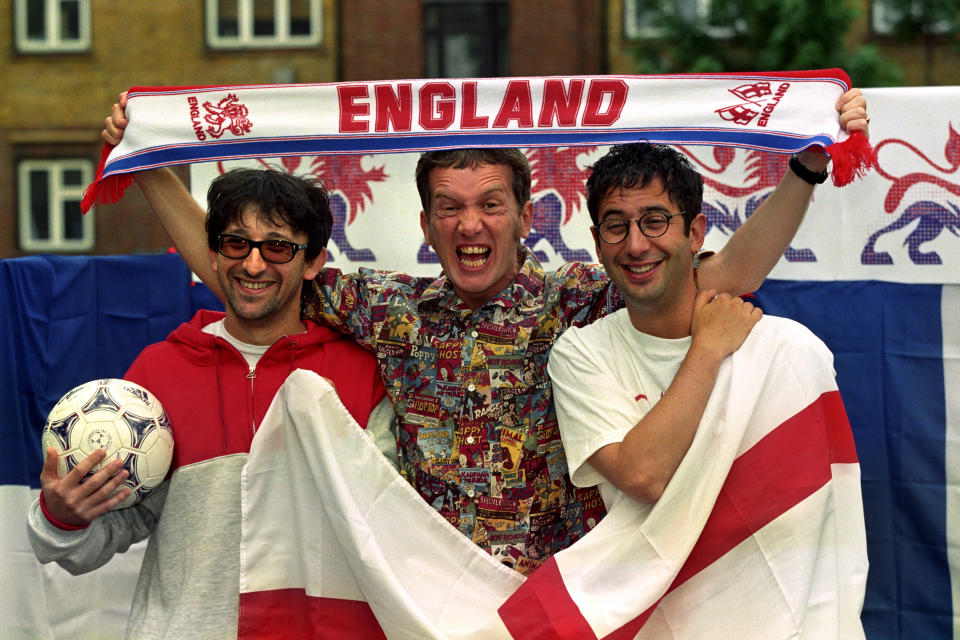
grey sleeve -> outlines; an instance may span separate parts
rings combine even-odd
[[[397,443],[397,419],[389,398],[384,398],[370,413],[365,431],[390,464],[399,471],[399,465]]]
[[[157,490],[133,507],[108,512],[97,518],[84,530],[66,531],[52,525],[43,513],[38,500],[34,501],[30,508],[27,519],[27,535],[36,556],[41,563],[56,562],[71,574],[76,575],[92,571],[107,563],[115,553],[123,553],[133,544],[147,538],[154,530],[165,500],[169,484],[165,481]]]

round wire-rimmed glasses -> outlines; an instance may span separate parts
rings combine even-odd
[[[628,235],[630,224],[636,223],[642,234],[649,238],[657,238],[662,236],[666,233],[671,219],[678,216],[683,216],[682,212],[673,213],[657,212],[649,212],[636,219],[628,220],[615,216],[608,217],[598,225],[594,226],[602,240],[609,244],[617,244],[624,241]]]

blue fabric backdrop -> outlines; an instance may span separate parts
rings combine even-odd
[[[224,308],[203,284],[192,285],[189,270],[177,254],[158,255],[91,257],[39,256],[0,261],[0,357],[6,393],[0,394],[0,419],[5,447],[0,468],[0,484],[26,484],[38,489],[41,462],[40,433],[47,413],[64,392],[83,382],[102,377],[121,377],[143,346],[164,339],[178,324],[189,319],[197,308]]]
[[[947,551],[945,441],[947,432],[941,318],[941,286],[896,284],[864,281],[818,283],[768,280],[756,295],[766,313],[793,318],[807,326],[833,350],[838,381],[854,434],[861,465],[863,495],[870,566],[863,619],[868,639],[953,639],[953,608]]]

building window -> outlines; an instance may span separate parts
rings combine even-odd
[[[90,161],[80,159],[70,160],[61,159],[57,160],[22,160],[18,166],[19,208],[19,234],[21,248],[27,251],[88,251],[94,246],[94,220],[92,211],[85,215],[81,214],[80,205],[84,189],[92,180],[92,166]]]
[[[89,0],[15,0],[15,26],[17,47],[18,51],[31,53],[80,51],[88,49],[90,45],[90,9]]]
[[[424,12],[426,77],[440,78],[485,77],[500,77],[508,75],[509,65],[509,30],[508,26],[509,6],[508,0],[466,1],[436,0],[423,0]]]
[[[895,33],[895,26],[901,15],[901,9],[897,5],[901,3],[891,0],[872,0],[871,5],[871,29],[875,34],[884,35],[891,35]],[[948,19],[934,19],[928,24],[923,24],[921,33],[936,35],[950,33],[951,25]],[[922,19],[921,12],[922,8],[920,3],[912,2],[911,6],[914,18]]]
[[[317,45],[322,41],[322,15],[321,0],[206,0],[207,41],[212,48],[302,47]]]
[[[661,6],[666,9],[690,22],[703,22],[709,18],[710,0],[624,0],[624,32],[627,39],[654,38],[661,36],[661,30],[657,22]]]

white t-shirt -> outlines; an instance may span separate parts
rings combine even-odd
[[[619,497],[626,497],[588,463],[587,459],[603,446],[622,441],[627,433],[659,400],[674,378],[691,344],[692,338],[664,339],[641,333],[631,324],[627,310],[623,309],[588,326],[570,328],[561,335],[551,352],[548,369],[552,384],[560,431],[572,481],[577,486],[598,485],[608,510]]]
[[[227,332],[224,325],[224,318],[203,327],[202,331],[209,334],[222,338],[239,351],[241,355],[245,358],[251,371],[255,369],[256,365],[260,358],[273,345],[254,345],[243,342],[239,340]]]

